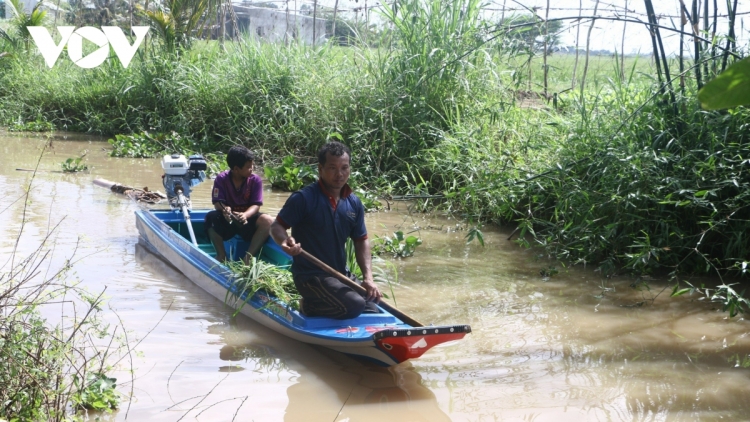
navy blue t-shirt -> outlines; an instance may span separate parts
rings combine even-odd
[[[359,198],[352,193],[348,185],[343,188],[341,197],[337,204],[333,204],[333,198],[328,195],[318,182],[309,185],[291,195],[277,216],[277,220],[283,227],[292,229],[291,235],[301,245],[303,249],[338,271],[347,274],[345,250],[345,242],[350,236],[353,240],[366,239],[367,233],[364,221],[365,210]],[[291,269],[294,275],[328,275],[313,263],[299,255],[294,257]]]

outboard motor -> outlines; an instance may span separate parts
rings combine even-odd
[[[197,246],[197,242],[192,227],[190,220],[189,212],[192,208],[190,198],[191,188],[202,182],[206,179],[205,170],[208,168],[205,160],[201,155],[192,155],[188,158],[180,154],[164,155],[161,161],[162,170],[164,170],[163,183],[170,206],[174,210],[180,209],[185,219],[192,242]]]

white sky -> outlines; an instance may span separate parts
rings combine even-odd
[[[592,16],[596,0],[486,0],[484,8],[486,17],[493,20],[501,19],[503,8],[508,13],[528,13],[525,8],[537,8],[537,14],[544,18],[547,1],[550,5],[549,18],[578,17],[579,6],[582,2],[584,16]],[[599,50],[620,51],[623,34],[623,23],[598,19],[592,32],[591,50]],[[599,3],[597,15],[607,17],[624,16],[627,3],[628,17],[647,21],[644,2],[640,0],[604,0]],[[628,22],[624,50],[627,54],[638,53],[650,54],[652,50],[650,35],[643,25]],[[364,8],[368,8],[370,20],[378,20],[376,9],[381,5],[381,0],[338,0],[338,9],[350,19],[364,19]],[[669,27],[680,25],[680,0],[652,0],[661,25]],[[750,27],[744,27],[746,19],[750,25],[750,0],[741,0],[735,29],[741,46],[746,45],[750,37]],[[574,20],[565,21],[561,41],[563,45],[576,46],[576,24]],[[679,47],[679,35],[662,30],[662,38],[668,54],[676,54]],[[312,6],[313,0],[264,0],[279,5],[279,9],[286,9],[287,4],[290,10],[301,9],[303,5]],[[580,32],[580,46],[584,47],[590,21],[583,21]],[[727,18],[719,18],[718,22],[719,34],[726,34],[728,26]],[[727,0],[718,0],[719,15],[727,15]],[[318,4],[332,8],[336,0],[318,0]],[[712,0],[700,0],[702,11],[704,2],[708,1],[712,11],[713,4]],[[683,0],[690,11],[693,0]],[[22,0],[33,4],[37,0]],[[232,0],[237,5],[243,0]],[[248,0],[252,2],[262,2],[263,0]],[[134,0],[140,4],[146,0]],[[384,0],[390,4],[393,0]],[[686,38],[686,42],[692,41]]]
[[[592,32],[591,49],[621,50],[623,36],[623,23],[603,20],[598,20]],[[635,23],[627,23],[624,51],[629,54],[638,52],[651,53],[653,49],[650,36],[644,25]],[[659,25],[680,28],[680,2],[676,0],[652,0],[655,12],[659,18]],[[579,0],[550,0],[550,18],[559,17],[578,16]],[[748,41],[748,32],[743,23],[750,15],[750,1],[743,0],[738,2],[739,13],[735,26],[740,46]],[[624,17],[626,0],[606,0],[599,3],[597,15],[611,17],[617,16]],[[543,18],[547,0],[492,0],[493,5],[505,2],[507,8],[522,9],[521,5],[529,7],[541,7],[537,12]],[[640,0],[627,0],[628,17],[647,22],[645,2]],[[666,52],[674,54],[679,50],[679,34],[660,29]],[[562,44],[575,45],[576,28],[574,25],[562,34]],[[583,15],[593,15],[595,1],[583,0]],[[719,34],[726,34],[728,30],[728,19],[719,17],[717,24]],[[580,43],[584,47],[590,22],[585,22],[581,28]],[[717,1],[718,5],[719,15],[727,15],[726,1]],[[709,1],[710,11],[709,17],[713,14],[713,1],[703,0],[700,4],[701,16],[705,1]],[[686,6],[691,12],[692,0],[684,0]],[[689,24],[684,31],[690,32]],[[686,42],[693,41],[686,36]],[[703,29],[702,16],[700,25]]]
[[[592,32],[591,45],[592,50],[620,50],[623,34],[623,23],[603,20],[598,20]],[[487,0],[485,4],[486,16],[490,18],[499,19],[504,7],[510,13],[528,13],[524,7],[532,8],[537,7],[537,14],[544,17],[547,0]],[[639,0],[605,0],[599,3],[597,15],[609,17],[624,16],[626,3],[629,11],[627,16],[647,22],[644,2]],[[584,17],[593,15],[595,0],[549,0],[550,6],[549,18],[578,17],[579,2],[582,2]],[[642,24],[628,23],[624,51],[629,54],[640,52],[648,54],[652,52],[651,40],[648,32]],[[679,0],[652,0],[661,25],[669,27],[680,25],[679,12]],[[364,19],[364,6],[370,11],[370,19],[377,20],[377,13],[373,10],[381,4],[379,0],[339,0],[338,5],[339,9],[351,18],[356,14],[358,19]],[[742,0],[739,3],[739,14],[735,27],[741,46],[747,43],[750,27],[745,29],[744,22],[750,18],[750,1]],[[563,24],[566,29],[561,35],[562,44],[572,46],[576,44],[576,28],[575,21],[567,21]],[[662,38],[668,53],[675,54],[679,46],[679,35],[662,30]],[[300,9],[304,3],[312,7],[312,0],[288,0],[289,10]],[[580,45],[584,47],[590,21],[584,21],[580,33]],[[726,34],[728,26],[727,18],[719,18],[718,23],[719,33]],[[718,0],[719,15],[727,15],[726,0]],[[317,4],[329,7],[333,7],[336,0],[319,0]],[[287,0],[269,0],[284,10],[287,6]],[[709,1],[712,14],[713,0],[701,0],[701,12],[705,1]],[[693,0],[684,0],[690,12]],[[242,0],[233,0],[238,4]]]

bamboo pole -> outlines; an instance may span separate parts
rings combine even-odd
[[[223,48],[224,45],[225,35],[225,15],[226,11],[225,6],[223,3],[220,7],[220,17],[221,21],[220,28],[220,44]]]
[[[694,35],[694,63],[698,65],[694,66],[695,69],[696,82],[698,89],[702,88],[703,84],[701,68],[700,64],[700,42],[697,37],[699,32],[698,29],[698,0],[693,0],[692,5],[692,12],[693,14],[691,24]]]
[[[336,24],[337,14],[338,4],[339,0],[335,0],[333,16],[332,32],[332,36],[336,41],[338,45],[338,39],[336,35]]]
[[[649,7],[650,3],[649,0],[644,0],[645,6],[647,11],[647,15],[649,24],[648,27],[649,33],[652,43],[652,47],[655,67],[656,67],[659,84],[659,92],[663,94],[664,88],[662,78],[663,74],[662,73],[660,53],[656,38],[656,31],[654,25],[657,23],[652,21],[652,14]]]
[[[734,0],[734,5],[728,10],[729,18],[729,31],[726,46],[722,60],[721,73],[725,70],[727,65],[729,53],[731,51],[735,36],[735,22],[738,4],[738,0]],[[729,0],[727,0],[728,9],[730,7]]]
[[[576,38],[576,52],[572,77],[571,89],[575,89],[577,82],[576,75],[579,58],[579,48],[580,28],[582,23],[581,19],[582,13],[582,0],[579,0],[579,15],[577,27]]]
[[[314,0],[313,3],[313,43],[312,41],[313,48],[316,44],[316,27],[317,7],[317,0]]]
[[[624,50],[626,31],[627,22],[628,6],[628,0],[625,0],[625,12],[624,14],[625,20],[623,23],[623,33],[621,41],[620,62],[620,69],[621,81],[624,81],[625,77],[624,66]]]
[[[590,40],[592,31],[595,25],[596,20],[596,16],[598,9],[599,4],[599,0],[596,1],[593,14],[593,18],[587,34],[586,50],[586,54],[585,58],[584,67],[581,83],[581,95],[583,95],[583,92],[587,75],[588,67],[589,63],[590,45]]]
[[[718,4],[717,0],[713,0],[713,5],[714,11],[712,31],[711,39],[712,49],[712,57],[716,57],[717,49],[717,42],[716,38],[718,14]],[[712,74],[716,75],[718,67],[718,62],[716,59],[712,59]]]
[[[289,0],[285,0],[286,11],[285,14],[285,26],[284,41],[285,45],[289,45]]]
[[[653,35],[655,38],[659,49],[656,53],[661,55],[661,59],[663,63],[664,75],[674,113],[676,115],[678,111],[674,94],[668,60],[666,54],[660,32],[656,15],[651,0],[645,0],[648,16],[649,14],[649,20],[652,24]]]
[[[57,0],[56,7],[54,23],[54,26],[58,25],[57,24],[58,15],[60,14],[60,0]],[[131,13],[131,28],[132,26],[132,11]],[[4,8],[4,5],[3,6]]]
[[[685,87],[684,64],[684,27],[687,22],[687,18],[685,14],[683,0],[680,0],[681,6],[681,11],[680,20],[681,24],[680,28],[681,32],[680,34],[679,55],[680,82],[680,93],[684,96]]]
[[[548,23],[549,15],[550,4],[550,0],[547,0],[546,4],[545,19],[545,29],[544,40],[543,49],[544,47],[543,56],[543,89],[544,97],[547,98],[548,94],[548,67],[547,63],[548,47],[549,27]]]
[[[703,18],[704,22],[704,33],[706,38],[708,37],[709,29],[709,0],[704,0],[704,14]],[[707,79],[709,76],[709,65],[708,61],[704,61],[703,66],[704,64],[704,74]],[[710,42],[707,38],[703,45],[703,51],[708,53],[709,49],[709,42]]]

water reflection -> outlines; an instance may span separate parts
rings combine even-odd
[[[300,373],[299,382],[286,389],[289,400],[284,419],[285,421],[328,420],[376,421],[388,420],[401,421],[446,421],[450,419],[439,407],[434,393],[423,385],[421,377],[409,362],[387,368],[375,366],[345,357],[337,352],[315,347],[319,353],[336,366],[336,371],[328,365],[320,365],[320,361],[315,362]],[[329,402],[337,412],[333,420],[320,404],[321,399]],[[320,394],[326,389],[330,390],[331,394]]]
[[[299,343],[271,331],[242,315],[230,319],[231,310],[188,281],[174,268],[139,243],[135,248],[136,259],[140,266],[155,272],[161,272],[167,282],[159,290],[161,308],[171,311],[194,309],[196,302],[202,302],[203,313],[197,317],[210,323],[206,332],[218,336],[218,340],[209,341],[217,351],[221,363],[217,367],[218,372],[232,374],[235,383],[241,382],[244,373],[252,372],[251,379],[261,378],[266,382],[290,383],[285,392],[288,399],[284,419],[289,421],[346,419],[359,420],[380,420],[385,417],[397,420],[450,420],[439,408],[434,394],[421,384],[421,377],[409,363],[390,368],[374,367],[331,350]],[[205,311],[211,308],[215,310],[207,315]],[[215,305],[208,308],[206,301]]]

